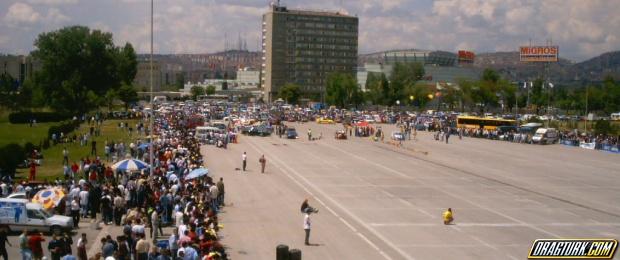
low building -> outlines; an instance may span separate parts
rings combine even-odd
[[[480,71],[471,66],[459,65],[457,54],[443,51],[427,51],[412,49],[410,50],[398,50],[381,52],[364,55],[361,55],[360,60],[363,66],[358,67],[357,76],[358,85],[364,90],[366,85],[367,78],[369,73],[384,73],[389,80],[395,63],[401,63],[418,62],[423,64],[425,72],[422,82],[431,85],[438,83],[456,83],[460,79],[476,80],[480,78]]]

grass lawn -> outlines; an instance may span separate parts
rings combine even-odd
[[[37,180],[53,180],[57,177],[62,177],[63,167],[62,163],[63,159],[62,153],[63,147],[67,147],[69,151],[69,158],[70,164],[74,161],[79,162],[80,158],[87,157],[94,158],[94,156],[90,156],[91,146],[90,139],[88,145],[84,146],[80,146],[79,142],[53,145],[49,148],[43,151],[44,160],[41,166],[37,168]],[[141,137],[136,134],[135,125],[140,120],[108,120],[103,122],[101,129],[101,135],[94,137],[97,144],[97,155],[104,158],[104,145],[105,141],[123,142],[128,146],[129,143],[134,142]],[[135,129],[131,138],[127,131],[118,128],[118,123],[122,121],[127,123]],[[82,134],[88,132],[90,125],[86,124],[82,124],[79,129],[71,133],[70,136]],[[27,178],[29,169],[18,169],[16,176],[17,179],[22,178]],[[7,133],[13,138],[15,134],[10,132],[11,127]],[[44,137],[47,131],[47,126],[45,129]],[[28,128],[27,123],[24,127]],[[23,134],[17,134],[19,137]],[[43,138],[41,137],[35,140]]]
[[[46,137],[49,127],[53,125],[59,123],[37,123],[36,126],[30,127],[29,124],[12,124],[7,121],[0,123],[0,146],[2,146],[11,143],[17,143],[22,145],[28,142],[30,142],[37,146]]]

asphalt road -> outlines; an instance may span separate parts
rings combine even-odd
[[[276,137],[241,137],[239,144],[233,144],[226,150],[208,146],[203,147],[206,163],[215,178],[223,177],[226,185],[226,206],[222,217],[223,229],[221,233],[233,259],[275,259],[275,248],[279,243],[302,249],[303,259],[526,259],[533,239],[545,238],[620,238],[620,155],[556,145],[546,146],[518,144],[480,139],[451,137],[449,144],[433,140],[430,133],[418,132],[417,141],[406,141],[401,148],[388,143],[374,142],[367,138],[334,139],[334,133],[341,125],[294,124],[301,137],[293,141]],[[309,198],[310,204],[320,209],[320,213],[311,215],[313,226],[310,241],[315,246],[303,246],[303,217],[298,208],[304,198]],[[444,226],[440,215],[448,206],[454,210],[455,225]],[[266,174],[261,174],[258,159],[262,153],[268,158]],[[240,172],[242,151],[248,152],[248,172]],[[309,127],[317,137],[322,132],[322,140],[308,141],[305,134]],[[383,125],[389,135],[394,127]]]

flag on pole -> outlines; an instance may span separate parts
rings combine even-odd
[[[436,81],[436,89],[438,90],[442,90],[443,88],[438,81],[437,83]]]
[[[528,82],[530,83],[530,87],[533,87],[533,82]]]
[[[527,89],[527,82],[524,82],[523,87],[525,89]]]
[[[550,88],[554,88],[554,85],[552,83],[548,83],[548,84]]]

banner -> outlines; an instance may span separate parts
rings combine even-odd
[[[559,53],[559,46],[520,46],[520,62],[557,62]]]

